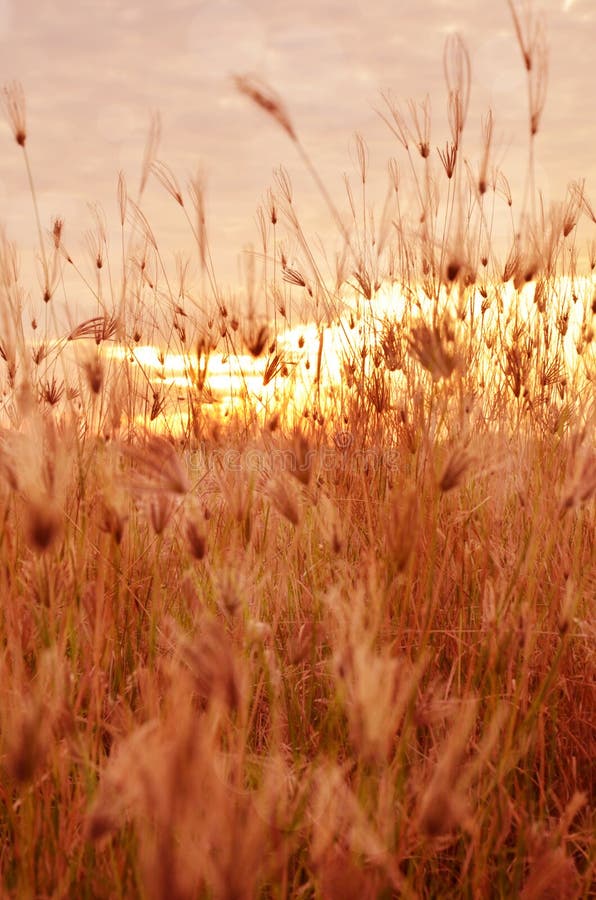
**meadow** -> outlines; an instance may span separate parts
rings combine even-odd
[[[40,222],[29,155],[25,98],[18,82],[4,86],[4,107],[31,192],[40,284],[23,285],[18,250],[3,232],[0,247],[0,896],[19,898],[443,898],[588,898],[595,884],[594,797],[595,397],[596,215],[584,183],[572,181],[563,200],[546,208],[535,180],[535,142],[546,97],[547,49],[539,18],[519,19],[511,7],[528,84],[528,173],[519,199],[494,161],[492,113],[484,118],[482,158],[470,165],[462,153],[471,82],[468,50],[455,35],[444,46],[449,135],[441,149],[431,142],[429,105],[384,97],[379,110],[396,138],[386,197],[374,215],[370,210],[367,142],[354,139],[356,167],[341,204],[332,198],[280,99],[268,86],[241,75],[236,87],[263,111],[264,127],[282,128],[318,187],[341,248],[326,259],[300,224],[289,174],[280,168],[258,217],[261,244],[241,303],[226,299],[213,266],[201,179],[183,187],[159,154],[159,120],[152,121],[136,190],[118,177],[122,253],[108,257],[105,225],[99,213],[82,258],[65,243],[63,221]],[[142,205],[148,189],[164,190],[186,219],[195,244],[196,280],[184,258],[170,271]],[[54,311],[68,278],[78,280],[91,314],[62,328]],[[493,229],[499,215],[511,222],[506,247]]]

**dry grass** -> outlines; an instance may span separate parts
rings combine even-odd
[[[530,82],[528,188],[519,210],[503,175],[491,167],[492,118],[487,121],[478,178],[458,155],[470,91],[468,54],[460,40],[449,40],[445,57],[452,139],[433,155],[428,103],[404,112],[387,97],[388,118],[410,170],[414,209],[409,216],[401,199],[405,177],[391,160],[388,194],[376,227],[368,209],[366,144],[357,137],[357,194],[348,183],[348,218],[340,214],[324,190],[343,249],[330,279],[297,220],[288,174],[281,170],[260,221],[265,262],[261,274],[250,273],[244,317],[221,295],[211,261],[200,176],[186,194],[157,155],[160,123],[153,122],[136,201],[118,180],[124,260],[118,291],[110,289],[102,220],[87,241],[95,277],[64,247],[61,226],[41,238],[46,310],[67,266],[80,273],[96,313],[56,338],[49,315],[31,330],[14,248],[3,235],[0,254],[0,350],[3,388],[0,445],[0,893],[6,897],[290,898],[462,897],[587,898],[593,886],[595,854],[593,809],[595,528],[594,279],[579,275],[576,231],[594,218],[583,185],[574,184],[562,206],[538,214],[532,168],[546,69],[543,26],[512,11]],[[174,283],[141,205],[151,172],[185,214],[196,241],[200,294],[189,288],[188,262],[180,258]],[[254,405],[240,377],[236,412],[223,422],[211,411],[210,374],[217,354],[239,361],[245,344],[279,394]],[[140,343],[152,343],[185,360],[186,388],[161,383],[139,354]],[[282,103],[267,87],[241,78],[237,85],[282,127],[316,176]],[[313,347],[301,337],[294,357],[281,344],[296,310],[318,325]],[[16,142],[25,151],[25,103],[17,85],[4,92]],[[503,252],[492,235],[490,204],[511,208],[512,246]],[[326,348],[332,339],[341,343],[338,378],[326,376]],[[289,399],[307,362],[311,386],[297,411]],[[257,277],[270,309],[265,322],[252,301]],[[380,300],[388,284],[405,300],[393,310]],[[282,235],[290,235],[300,257],[287,260]],[[120,360],[105,351],[115,341],[123,351]]]

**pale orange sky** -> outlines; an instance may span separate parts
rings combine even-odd
[[[135,189],[151,110],[160,110],[164,128],[159,156],[171,166],[183,184],[199,165],[206,174],[208,227],[221,284],[235,285],[242,248],[259,240],[254,213],[272,182],[272,169],[282,163],[293,177],[297,207],[311,235],[325,236],[330,228],[326,211],[286,135],[234,90],[231,74],[250,71],[267,80],[282,95],[299,134],[340,208],[345,204],[342,173],[354,171],[353,134],[360,131],[369,144],[371,181],[379,208],[384,197],[387,159],[401,150],[375,112],[381,90],[389,88],[398,99],[431,97],[433,116],[432,146],[443,145],[446,138],[442,53],[446,35],[457,30],[466,41],[472,60],[473,85],[465,151],[474,160],[482,116],[490,104],[494,110],[497,156],[515,188],[523,176],[527,135],[525,76],[506,0],[425,0],[424,4],[395,0],[306,0],[300,4],[283,0],[174,0],[170,2],[115,0],[0,0],[0,82],[16,78],[23,83],[27,98],[28,142],[44,224],[57,213],[65,218],[68,247],[84,255],[82,233],[92,225],[86,202],[103,206],[117,251],[116,178],[122,168]],[[538,179],[547,199],[562,199],[568,180],[586,177],[588,195],[596,202],[596,98],[593,81],[596,5],[595,0],[535,0],[546,16],[551,55],[548,100],[538,141]],[[32,210],[19,151],[3,119],[0,124],[0,220],[27,256],[35,245]],[[149,191],[147,209],[165,255],[189,242],[181,212],[154,182]]]

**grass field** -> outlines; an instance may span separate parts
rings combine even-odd
[[[493,119],[485,117],[483,157],[468,166],[461,151],[470,88],[468,51],[455,36],[444,48],[450,135],[440,153],[431,145],[428,106],[400,107],[389,95],[380,110],[397,141],[384,207],[369,216],[367,146],[356,137],[356,168],[343,213],[331,198],[279,98],[266,86],[241,76],[236,85],[287,134],[326,202],[342,249],[329,269],[299,223],[288,173],[280,169],[259,220],[262,244],[245,302],[229,305],[212,265],[201,181],[183,189],[158,155],[159,125],[153,122],[135,196],[119,176],[122,258],[109,260],[101,216],[87,239],[88,259],[80,260],[64,245],[63,222],[40,223],[29,161],[24,97],[18,83],[4,87],[4,106],[32,193],[43,301],[40,320],[31,322],[30,301],[40,290],[20,280],[17,250],[5,234],[0,245],[0,896],[19,898],[454,898],[576,898],[593,896],[595,857],[593,802],[594,729],[596,416],[594,347],[596,242],[584,250],[577,232],[594,235],[595,212],[583,183],[571,183],[564,201],[545,210],[534,176],[534,146],[545,96],[546,48],[535,20],[520,22],[513,13],[528,82],[528,166],[525,195],[516,199],[492,159]],[[197,284],[183,262],[170,274],[142,205],[149,181],[157,181],[185,216],[196,244]],[[68,278],[79,278],[90,315],[61,329],[55,310]],[[508,247],[501,247],[493,229],[499,215],[511,222]],[[406,178],[416,203],[401,206]],[[168,377],[167,356],[177,359],[177,378]]]

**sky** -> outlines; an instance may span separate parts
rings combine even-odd
[[[401,152],[379,115],[380,91],[389,89],[400,100],[431,98],[434,148],[447,139],[442,52],[447,35],[459,31],[470,51],[473,81],[466,150],[472,159],[479,142],[481,118],[490,105],[495,117],[496,155],[514,186],[521,180],[527,143],[525,74],[506,1],[473,0],[305,0],[299,4],[285,0],[182,0],[134,2],[127,0],[0,0],[0,81],[21,80],[27,97],[28,146],[44,224],[57,214],[65,218],[65,237],[71,253],[85,254],[83,234],[93,224],[89,203],[104,209],[112,243],[118,246],[116,191],[118,172],[124,171],[132,194],[136,188],[150,116],[157,109],[163,122],[159,154],[184,185],[199,168],[206,179],[208,230],[220,282],[233,287],[240,277],[244,248],[259,241],[255,210],[264,202],[274,169],[282,164],[292,176],[297,207],[309,233],[324,240],[331,227],[323,202],[284,132],[235,90],[232,75],[250,72],[269,82],[283,98],[297,132],[338,205],[344,204],[343,172],[355,173],[354,133],[362,133],[369,148],[371,184],[382,204],[388,158]],[[586,177],[588,195],[596,202],[596,96],[593,85],[596,0],[536,0],[535,8],[545,14],[550,46],[549,92],[537,145],[537,177],[547,199],[562,199],[568,180]],[[0,222],[22,250],[24,261],[34,252],[35,232],[23,161],[4,118],[0,122]],[[178,208],[155,182],[148,190],[146,208],[161,247],[168,253],[189,245],[188,230]]]

